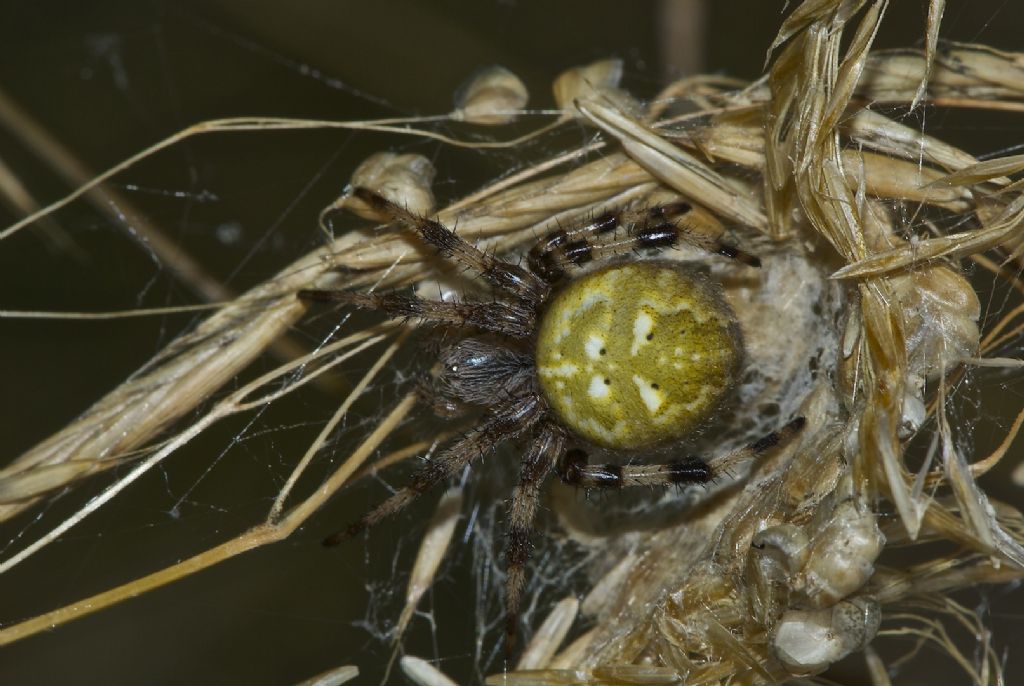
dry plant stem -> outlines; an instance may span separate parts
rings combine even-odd
[[[408,679],[417,686],[456,686],[458,685],[437,668],[425,660],[411,655],[406,655],[400,661],[401,669]]]
[[[605,141],[597,140],[580,147],[561,154],[504,178],[482,189],[459,200],[448,207],[448,212],[455,212],[479,203],[500,192],[530,180],[564,165],[584,159],[590,154],[604,150],[609,146]],[[750,109],[749,105],[741,104],[733,107],[723,108],[709,108],[699,112],[683,115],[670,119],[653,123],[660,127],[664,127],[684,124],[689,121],[740,109]],[[719,84],[726,83],[738,88],[747,84],[738,80],[715,76],[693,78],[705,79],[709,82]],[[672,97],[667,90],[665,97]]]
[[[410,128],[407,124],[449,120],[450,114],[441,116],[347,122],[266,117],[238,117],[200,122],[166,138],[132,156],[78,187],[72,193],[52,203],[0,232],[0,240],[4,239],[70,203],[141,160],[191,137],[205,133],[280,130],[304,130],[335,129],[398,134],[432,139],[458,147],[485,148],[501,148],[520,144],[523,139],[495,143],[462,141],[427,130]]]
[[[118,310],[102,312],[45,311],[31,310],[0,310],[0,319],[57,319],[87,321],[100,321],[185,313],[209,311],[227,306],[231,302],[216,302],[196,305]]]
[[[225,303],[234,299],[236,295],[210,274],[186,251],[172,240],[139,209],[123,195],[102,185],[97,185],[87,192],[85,197],[95,209],[123,228],[132,240],[141,241],[176,278],[184,283],[203,300],[213,303]],[[28,147],[59,174],[71,187],[79,188],[90,183],[95,175],[32,118],[18,106],[0,88],[0,120]],[[299,358],[305,351],[304,347],[288,336],[281,336],[270,345],[269,350],[281,360]],[[327,390],[338,391],[338,384],[330,384]]]
[[[848,279],[875,276],[915,266],[934,260],[948,258],[958,259],[977,252],[981,252],[1018,238],[1024,233],[1024,195],[1004,208],[1002,213],[989,225],[984,228],[915,242],[907,246],[875,254],[847,265],[833,274],[831,278]]]
[[[86,195],[93,207],[122,227],[130,227],[132,236],[140,240],[182,281],[204,300],[216,302],[232,300],[233,295],[208,273],[191,256],[172,241],[123,195],[94,183]],[[0,121],[25,145],[59,174],[71,187],[80,188],[90,184],[95,175],[89,170],[0,89]],[[40,210],[29,216],[35,216],[46,211]]]
[[[983,355],[1005,344],[1019,336],[1024,329],[1024,322],[1004,332],[1004,329],[1016,318],[1024,314],[1024,304],[1022,304],[1007,313],[993,326],[986,333],[982,339],[980,350]]]
[[[1018,53],[1005,52],[983,45],[948,43],[936,54],[928,84],[926,101],[944,106],[962,106],[1019,111],[1024,90],[1024,73]],[[873,103],[907,104],[912,101],[920,79],[927,70],[926,54],[918,50],[892,50],[877,52],[866,61],[863,78],[857,86],[858,95]]]
[[[374,475],[391,466],[399,463],[413,456],[421,454],[434,447],[445,443],[452,438],[460,434],[469,428],[469,424],[464,424],[450,431],[440,432],[431,436],[429,440],[416,441],[382,456],[369,465],[359,470],[352,478],[353,482],[358,481],[366,477]]]
[[[992,260],[982,255],[973,255],[968,259],[1000,278],[1002,282],[1015,290],[1024,296],[1024,284],[1017,279],[1015,270],[1013,271],[1009,270]]]
[[[462,505],[462,489],[457,487],[448,490],[437,504],[434,514],[420,545],[407,586],[405,605],[394,630],[392,640],[396,648],[424,594],[432,586],[438,569],[447,551],[460,516]]]
[[[398,621],[392,632],[392,651],[386,667],[383,682],[387,682],[395,660],[401,649],[401,640],[423,596],[433,585],[438,570],[446,555],[457,525],[462,507],[462,487],[453,487],[444,494],[435,508],[435,512],[421,541],[406,589],[405,604]],[[355,481],[358,475],[354,475],[352,480]]]
[[[1009,358],[992,357],[988,358],[963,358],[962,363],[966,365],[984,367],[988,367],[1010,369],[1016,369],[1024,367],[1024,360],[1015,358]]]
[[[1017,415],[1009,429],[997,448],[987,456],[970,464],[972,478],[979,478],[997,465],[1007,453],[1017,436],[1024,422],[1024,408]],[[929,488],[934,488],[945,482],[946,475],[940,471],[929,474],[924,484]]]
[[[292,472],[275,499],[268,517],[268,521],[277,521],[280,517],[287,499],[298,480],[326,440],[345,416],[352,405],[366,389],[379,372],[406,340],[411,330],[406,327],[394,342],[374,363],[352,390],[324,426]],[[268,398],[267,402],[273,400]]]
[[[30,214],[39,209],[39,204],[33,195],[22,183],[14,171],[0,158],[0,204],[6,206],[11,209],[15,216],[22,216]],[[51,217],[47,217],[39,221],[39,228],[45,238],[62,253],[73,258],[78,261],[83,261],[84,253],[70,237],[64,229]]]
[[[925,62],[921,79],[911,104],[911,109],[915,109],[926,96],[927,89],[934,66],[938,43],[941,21],[945,8],[945,0],[930,0],[929,5],[925,43]]]
[[[702,203],[721,216],[754,228],[765,230],[767,221],[760,209],[747,198],[729,186],[719,174],[703,163],[613,107],[597,101],[578,101],[576,106],[588,119],[618,140],[627,154],[656,178],[690,198],[699,198]]]
[[[934,642],[938,648],[952,657],[976,684],[1004,683],[1002,672],[1003,657],[995,651],[991,638],[991,631],[987,629],[978,614],[948,598],[940,597],[914,601],[906,605],[907,612],[896,614],[893,618],[904,624],[901,628],[885,630],[879,634],[890,636],[916,636],[920,639],[912,652],[890,664],[894,670],[916,654],[928,642]],[[941,620],[942,616],[949,617],[969,635],[975,636],[979,644],[970,656],[964,654],[958,642],[950,634]],[[911,623],[920,624],[923,628],[914,627]]]
[[[879,655],[869,645],[864,652],[865,661],[871,682],[871,686],[893,686],[886,666]]]
[[[1021,572],[1006,565],[993,564],[988,558],[958,565],[950,563],[940,564],[930,563],[905,571],[880,570],[871,584],[871,590],[882,603],[895,605],[902,602],[906,602],[986,583],[997,584],[1014,582],[1021,578]]]
[[[550,669],[570,669],[578,664],[580,664],[586,651],[596,632],[594,628],[580,636],[559,653],[555,655],[547,666]]]
[[[930,98],[926,103],[939,107],[955,108],[976,109],[994,111],[1002,111],[1018,113],[1024,113],[1024,103],[1018,102],[1011,102],[989,101],[981,99],[965,98],[942,97],[942,98]]]
[[[568,597],[558,602],[534,634],[515,667],[517,671],[524,670],[541,669],[548,666],[574,623],[579,609],[579,601],[574,597]]]
[[[350,681],[359,675],[359,671],[356,666],[346,665],[331,669],[316,676],[302,681],[293,686],[339,686]]]
[[[55,627],[192,574],[249,550],[285,539],[347,482],[354,472],[407,415],[416,402],[415,394],[409,394],[399,402],[374,430],[321,486],[309,497],[290,510],[277,522],[268,521],[231,540],[177,564],[162,569],[154,573],[66,606],[0,630],[0,646]]]
[[[972,547],[1008,561],[1017,567],[1018,572],[1024,569],[1024,547],[997,522],[991,503],[972,476],[966,458],[954,443],[945,408],[945,386],[944,380],[939,383],[939,411],[937,417],[942,450],[943,464],[949,484],[956,498],[966,529],[977,541]]]
[[[995,366],[1014,367],[1019,365],[1019,360],[1004,360],[988,357],[990,353],[999,347],[1015,340],[1024,330],[1024,322],[1006,330],[1012,321],[1024,312],[1024,305],[1020,305],[1000,316],[1000,320],[989,329],[980,340],[978,350],[979,358],[966,358],[961,361],[962,365]],[[975,477],[979,477],[997,464],[1016,436],[1020,428],[1022,415],[1018,415],[999,448],[987,457],[973,464],[971,468]],[[1018,292],[1024,295],[1024,284],[1012,273],[1000,267],[990,260],[980,255],[972,255],[971,260],[999,277]],[[947,386],[954,387],[963,376],[965,369],[961,366],[953,371],[947,381]],[[938,405],[937,397],[928,404],[927,416],[934,416]],[[934,474],[928,477],[930,485],[934,485],[936,479],[941,480],[942,476]]]
[[[245,367],[305,311],[305,306],[291,297],[276,296],[276,289],[283,287],[286,293],[290,282],[299,287],[310,269],[322,269],[322,261],[315,257],[298,264],[296,270],[282,275],[279,281],[257,289],[214,315],[191,334],[175,342],[170,348],[188,348],[189,353],[152,363],[96,404],[71,425],[21,456],[0,472],[0,519],[9,518],[30,504],[35,494],[13,490],[20,479],[28,477],[31,469],[71,463],[89,465],[90,471],[98,471],[115,464],[119,455],[138,447],[182,416]]]
[[[227,416],[265,404],[286,391],[280,391],[256,400],[246,401],[246,397],[270,381],[291,369],[273,371],[248,384],[217,404],[210,412],[170,440],[152,455],[139,462],[130,472],[93,498],[82,508],[64,520],[55,528],[0,564],[0,574],[15,566],[54,540],[111,499],[152,468],[214,423]],[[371,336],[365,332],[339,342],[344,344],[359,343],[350,350],[337,356],[334,360],[296,384],[290,390],[313,379],[318,374],[383,340],[383,335]],[[398,344],[394,344],[382,357],[389,358]],[[326,436],[323,432],[314,446],[318,449]],[[309,363],[307,358],[292,363],[294,367]],[[276,507],[271,511],[271,522],[279,513]],[[349,404],[354,396],[355,390],[345,402]],[[308,461],[302,461],[298,469],[303,469]],[[379,366],[369,372],[375,373]]]

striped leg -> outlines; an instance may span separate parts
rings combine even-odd
[[[512,495],[509,511],[506,550],[506,655],[511,655],[517,631],[518,614],[525,577],[525,564],[530,558],[534,546],[530,539],[540,499],[541,486],[548,473],[554,468],[556,460],[562,452],[565,438],[563,433],[552,424],[545,423],[523,458],[520,480]]]
[[[464,467],[490,451],[503,442],[513,439],[536,424],[543,414],[538,400],[528,397],[515,397],[509,399],[477,426],[419,469],[413,476],[409,485],[399,490],[380,505],[363,516],[347,528],[339,531],[324,539],[323,544],[331,546],[341,543],[400,511],[419,496],[451,477]]]
[[[724,229],[715,217],[707,211],[681,201],[647,208],[611,212],[601,215],[588,224],[570,231],[558,230],[540,242],[529,252],[529,263],[533,271],[549,282],[556,282],[575,267],[591,262],[638,249],[667,249],[685,243],[709,252],[726,256],[753,267],[761,266],[758,258],[725,243],[720,239]]]
[[[653,465],[588,465],[586,454],[580,450],[569,450],[558,464],[558,474],[565,483],[591,488],[617,489],[638,486],[660,486],[697,483],[705,483],[711,480],[718,471],[702,459],[694,457]],[[747,459],[753,459],[779,446],[783,446],[797,436],[805,425],[804,417],[798,417],[779,429],[740,449],[714,460],[716,464],[726,466]]]
[[[355,188],[354,195],[372,207],[420,236],[423,240],[437,249],[444,258],[451,259],[476,272],[494,286],[514,296],[532,303],[538,303],[547,292],[547,285],[535,275],[517,265],[511,264],[480,250],[457,235],[438,221],[432,220],[409,211],[366,188]]]
[[[590,488],[600,488],[615,489],[638,486],[659,486],[677,484],[706,483],[714,476],[711,467],[700,458],[693,457],[682,460],[676,460],[663,464],[622,466],[613,464],[595,465],[587,464],[587,454],[581,450],[570,450],[565,455],[559,465],[559,474],[564,483]]]

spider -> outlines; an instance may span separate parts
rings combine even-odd
[[[668,261],[616,260],[617,256],[641,249],[661,250],[686,243],[757,268],[760,259],[698,231],[696,220],[701,210],[681,201],[647,208],[609,212],[572,231],[559,230],[540,240],[528,254],[528,269],[481,251],[438,222],[410,212],[367,188],[356,188],[353,194],[486,282],[502,298],[491,301],[436,302],[396,293],[301,290],[298,297],[314,301],[338,302],[380,311],[390,318],[413,318],[472,332],[441,351],[437,376],[421,385],[424,399],[444,418],[483,408],[479,421],[415,472],[408,484],[347,528],[325,539],[325,545],[335,545],[403,509],[409,503],[503,443],[526,438],[518,484],[514,488],[508,512],[506,551],[506,652],[510,651],[517,631],[518,613],[543,481],[553,471],[567,484],[596,489],[707,483],[716,475],[711,465],[697,456],[655,464],[591,464],[580,445],[633,454],[675,443],[706,422],[735,383],[743,353],[737,320],[718,290],[685,267]],[[723,458],[741,459],[757,456],[791,439],[805,423],[798,417],[779,429]]]

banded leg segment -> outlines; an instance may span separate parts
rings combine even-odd
[[[616,489],[638,486],[663,486],[685,484],[707,483],[725,468],[740,461],[756,458],[773,449],[787,444],[800,433],[806,422],[805,417],[797,417],[778,430],[770,433],[750,444],[721,457],[714,459],[711,464],[700,458],[693,457],[661,464],[645,465],[588,465],[586,454],[580,450],[569,450],[560,461],[557,468],[560,477],[565,483],[590,488]]]
[[[452,260],[477,273],[494,286],[518,298],[534,303],[541,302],[548,289],[547,284],[532,273],[515,264],[511,264],[480,250],[437,221],[416,214],[405,209],[368,189],[359,187],[353,191],[354,195],[378,211],[417,234],[423,240],[437,249],[442,256]]]
[[[511,398],[474,428],[415,472],[409,484],[396,492],[379,506],[365,514],[350,526],[325,538],[322,544],[330,546],[336,545],[360,533],[364,530],[397,513],[418,497],[454,475],[465,466],[491,451],[498,445],[514,438],[533,427],[544,414],[538,400],[530,397]]]
[[[556,282],[575,267],[638,249],[652,249],[661,250],[685,243],[707,251],[729,257],[749,266],[760,267],[760,259],[721,241],[724,228],[713,215],[704,209],[681,201],[647,208],[610,212],[599,216],[589,223],[577,229],[557,231],[538,243],[529,253],[529,263],[533,271],[549,282]]]
[[[711,467],[699,458],[689,458],[661,464],[624,466],[611,464],[597,465],[588,464],[586,454],[580,450],[570,450],[565,455],[559,465],[559,475],[564,482],[586,488],[622,488],[640,486],[659,486],[677,484],[706,483],[714,477]]]
[[[525,563],[530,559],[533,548],[531,537],[540,500],[541,489],[544,479],[553,468],[564,447],[565,437],[563,432],[551,423],[545,423],[532,443],[523,459],[519,483],[514,490],[509,507],[506,549],[506,654],[510,655],[515,642],[518,622],[518,614],[525,578]]]
[[[350,304],[361,308],[381,311],[390,319],[416,318],[435,323],[475,328],[517,338],[528,338],[531,334],[532,312],[526,306],[498,301],[490,302],[456,302],[434,301],[396,293],[366,293],[332,290],[305,289],[298,291],[298,297],[306,300]]]

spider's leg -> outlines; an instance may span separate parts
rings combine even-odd
[[[324,545],[336,545],[400,511],[416,498],[457,473],[461,469],[505,441],[512,439],[533,426],[541,417],[543,412],[539,399],[531,397],[511,397],[480,423],[414,473],[409,484],[397,491],[380,505],[367,513],[347,528],[339,531],[324,539]]]
[[[540,302],[547,291],[547,285],[533,273],[517,265],[506,262],[477,248],[457,235],[438,221],[427,218],[409,211],[366,188],[358,187],[353,191],[354,195],[378,211],[390,217],[418,235],[426,242],[436,248],[443,257],[453,260],[474,271],[491,284],[518,298],[534,303]]]
[[[524,305],[499,301],[487,302],[452,302],[425,300],[412,296],[395,293],[364,293],[335,290],[306,289],[298,291],[298,297],[306,300],[347,303],[361,308],[379,310],[392,319],[415,318],[436,323],[475,328],[517,338],[526,338],[531,334],[532,310]]]
[[[531,556],[533,545],[530,539],[539,502],[542,483],[555,464],[556,459],[562,452],[565,438],[563,432],[551,423],[545,423],[523,457],[520,480],[512,495],[510,504],[506,546],[506,656],[510,655],[515,641],[518,619],[518,613],[525,577],[525,564]]]
[[[590,488],[602,488],[615,489],[638,486],[659,486],[709,482],[719,470],[700,458],[692,457],[660,464],[644,465],[588,465],[586,454],[579,450],[569,450],[558,465],[558,474],[565,483]],[[797,417],[778,430],[770,433],[750,444],[714,460],[714,464],[723,468],[740,461],[755,458],[778,446],[785,445],[799,434],[806,422],[804,417]]]
[[[681,201],[642,209],[624,210],[602,214],[586,225],[571,231],[559,230],[549,235],[530,250],[529,263],[533,271],[549,282],[557,281],[574,268],[595,260],[601,260],[638,249],[667,249],[686,243],[707,251],[729,257],[749,266],[760,267],[760,259],[722,241],[723,227],[713,215],[704,209]]]
[[[576,449],[566,452],[559,465],[559,475],[565,483],[586,488],[618,489],[637,486],[656,486],[682,484],[706,483],[713,478],[712,468],[700,458],[690,457],[661,464],[616,465],[612,464],[588,464],[586,453],[581,450]]]

